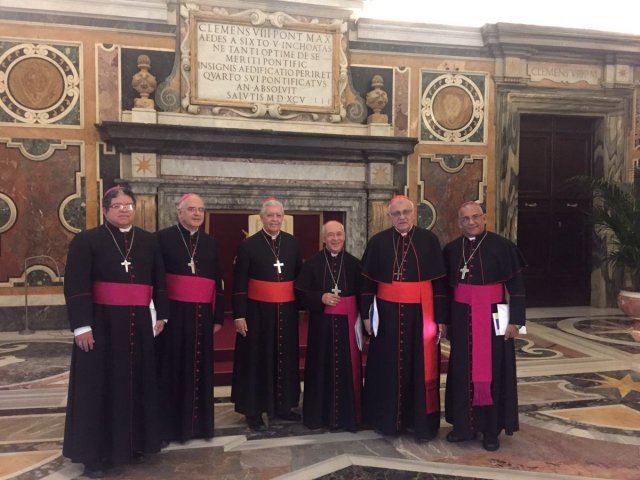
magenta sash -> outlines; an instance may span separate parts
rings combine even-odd
[[[117,306],[149,306],[154,288],[150,285],[125,283],[101,282],[93,282],[92,289],[93,303],[97,304]]]
[[[468,304],[471,308],[472,338],[472,380],[474,387],[473,406],[480,406],[494,405],[491,394],[492,370],[492,336],[491,332],[493,325],[491,308],[492,304],[501,302],[503,298],[503,284],[478,285],[459,284],[454,289],[454,298],[456,302]]]
[[[361,355],[356,343],[355,332],[355,326],[358,312],[356,298],[355,296],[342,297],[338,305],[334,306],[325,305],[324,313],[328,315],[347,315],[348,321],[349,346],[351,363],[352,377],[354,392],[356,412],[356,419],[358,423],[362,423],[361,400],[362,379],[361,364]]]
[[[203,277],[171,274],[167,272],[166,278],[168,297],[171,300],[190,303],[211,303],[213,309],[215,309],[216,293],[216,284],[215,280]]]

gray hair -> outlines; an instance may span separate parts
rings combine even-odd
[[[259,213],[260,216],[263,216],[266,212],[267,208],[272,206],[276,206],[280,207],[284,215],[284,207],[282,203],[278,200],[274,198],[270,198],[263,203],[261,209]]]

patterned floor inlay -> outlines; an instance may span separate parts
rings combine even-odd
[[[444,440],[451,427],[443,421],[438,438],[421,445],[408,436],[384,437],[368,429],[355,433],[309,430],[299,422],[271,421],[267,432],[255,433],[248,429],[242,416],[234,411],[228,387],[215,387],[215,438],[210,441],[194,441],[181,444],[173,443],[160,454],[147,457],[145,464],[124,466],[107,471],[107,478],[124,480],[197,479],[233,480],[238,479],[321,479],[512,480],[640,479],[640,325],[614,310],[580,309],[535,309],[529,317],[528,334],[517,339],[520,415],[520,431],[510,437],[501,436],[501,449],[491,453],[483,449],[480,440],[453,444]],[[0,479],[37,480],[59,480],[81,478],[83,465],[73,464],[61,455],[71,342],[70,332],[40,332],[27,336],[0,332]],[[443,350],[446,358],[448,346],[444,341]]]

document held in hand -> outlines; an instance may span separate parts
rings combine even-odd
[[[370,317],[372,332],[374,336],[377,336],[378,329],[379,323],[378,311],[376,299],[376,296],[374,296],[372,306],[371,304],[370,311]]]
[[[496,336],[504,336],[506,332],[507,327],[509,323],[509,304],[497,304],[497,312],[493,313],[493,323],[494,329]],[[519,334],[527,334],[526,326],[522,326],[519,330]]]
[[[363,323],[359,314],[355,324],[354,328],[355,332],[355,338],[357,346],[357,348],[362,352],[364,341]]]

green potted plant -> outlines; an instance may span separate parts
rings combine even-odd
[[[597,178],[589,178],[583,179],[591,190],[594,198],[592,216],[596,231],[605,242],[607,250],[606,259],[616,268],[621,269],[623,277],[622,289],[618,295],[618,306],[624,313],[633,318],[640,319],[640,181],[639,172],[636,168],[636,183],[625,183]]]

